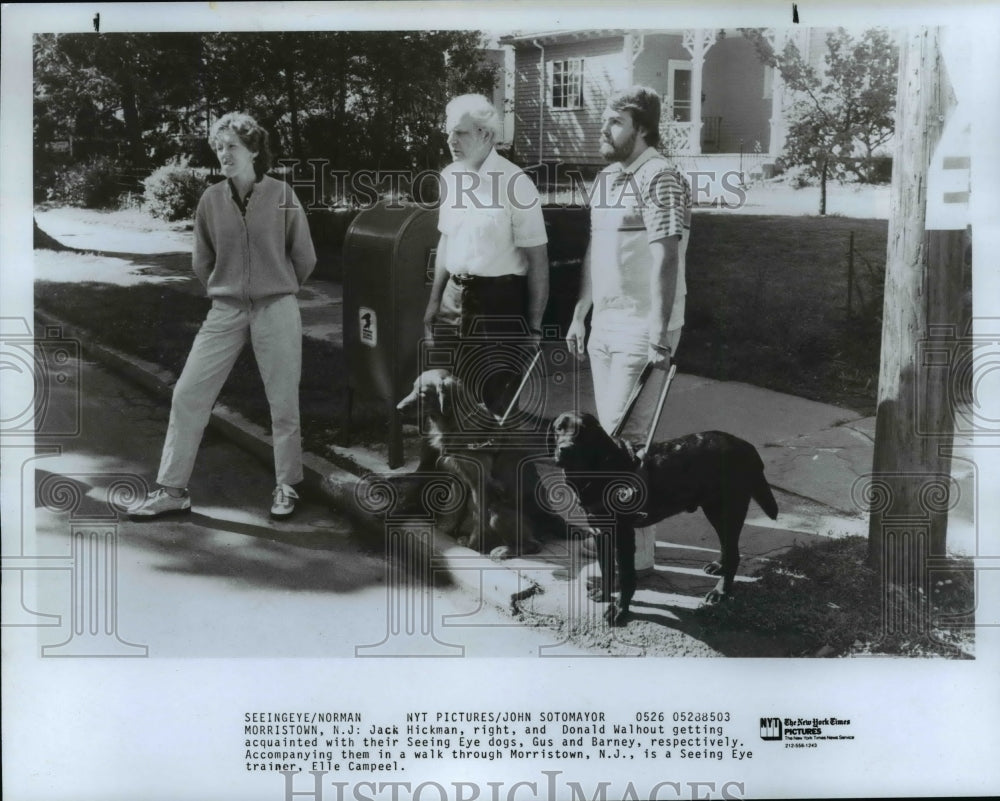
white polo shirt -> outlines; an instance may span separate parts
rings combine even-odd
[[[648,243],[667,236],[679,236],[678,251],[679,260],[674,302],[666,330],[673,331],[683,326],[686,294],[685,257],[690,228],[691,208],[690,189],[686,180],[673,165],[650,146],[626,169],[617,161],[598,174],[591,205],[591,273],[593,292],[593,326],[607,329],[644,331],[647,327],[650,308],[650,271],[653,265]]]
[[[517,249],[547,244],[547,237],[539,194],[531,178],[513,163],[491,150],[478,171],[472,171],[460,162],[453,163],[442,170],[442,194],[438,227],[440,232],[448,237],[444,266],[451,274],[464,273],[480,276],[525,275],[528,267],[526,255]]]

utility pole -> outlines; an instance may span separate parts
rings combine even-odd
[[[883,321],[880,374],[873,468],[867,499],[870,506],[869,563],[880,573],[887,596],[890,583],[911,591],[920,620],[909,621],[927,632],[930,567],[946,553],[948,511],[957,499],[950,475],[953,432],[953,375],[943,363],[961,332],[965,230],[928,230],[928,206],[950,201],[928,194],[928,175],[945,124],[956,103],[941,53],[941,28],[907,29],[901,42]],[[885,621],[890,630],[900,621]]]

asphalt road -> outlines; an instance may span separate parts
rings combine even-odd
[[[40,645],[56,656],[62,649],[88,648],[155,657],[332,657],[433,655],[454,657],[537,656],[541,646],[561,644],[556,632],[526,628],[435,572],[433,581],[404,582],[408,562],[390,555],[385,538],[354,530],[344,517],[317,502],[303,501],[291,521],[273,522],[269,518],[273,471],[210,430],[206,432],[191,484],[193,513],[186,517],[137,523],[114,513],[132,488],[153,484],[169,408],[85,358],[66,381],[54,382],[36,442],[36,457],[21,470],[26,477],[34,470],[35,503],[23,516],[24,552],[50,557],[53,570],[25,571],[23,614],[42,614],[50,626],[39,629]],[[85,636],[69,637],[71,623]],[[560,654],[577,650],[562,644]],[[83,549],[71,550],[74,539]]]

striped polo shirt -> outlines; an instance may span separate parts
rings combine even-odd
[[[678,236],[679,264],[675,298],[666,330],[671,331],[683,327],[686,289],[685,278],[685,257],[691,222],[691,196],[688,182],[671,162],[649,146],[626,170],[620,162],[608,166],[598,174],[591,201],[591,272],[593,292],[593,326],[607,329],[644,331],[647,327],[650,308],[650,272],[653,263],[648,244],[664,237]]]

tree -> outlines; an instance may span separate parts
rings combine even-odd
[[[297,160],[324,159],[339,169],[437,169],[445,153],[442,127],[444,107],[450,93],[473,91],[490,94],[497,77],[484,57],[480,33],[464,31],[391,31],[387,32],[297,32],[174,34],[80,34],[40,35],[35,40],[35,130],[38,143],[60,138],[90,141],[137,164],[160,163],[180,149],[206,158],[203,142],[212,122],[227,111],[241,110],[253,114],[272,135],[272,147],[277,157]]]
[[[788,121],[788,132],[783,157],[791,165],[804,167],[808,175],[819,179],[821,189],[820,214],[826,214],[826,186],[829,179],[852,175],[864,181],[873,181],[876,151],[891,139],[893,133],[898,61],[898,49],[886,31],[879,29],[866,30],[858,41],[840,28],[827,35],[823,70],[819,71],[806,61],[796,45],[789,40],[779,54],[760,30],[745,30],[744,34],[753,42],[762,61],[778,71],[786,87],[794,92],[792,105],[785,110]]]
[[[43,34],[36,37],[34,52],[36,134],[56,135],[81,142],[74,156],[83,157],[95,151],[118,152],[132,165],[143,166],[149,161],[148,136],[168,124],[177,113],[184,110],[198,67],[197,40],[186,34]]]

